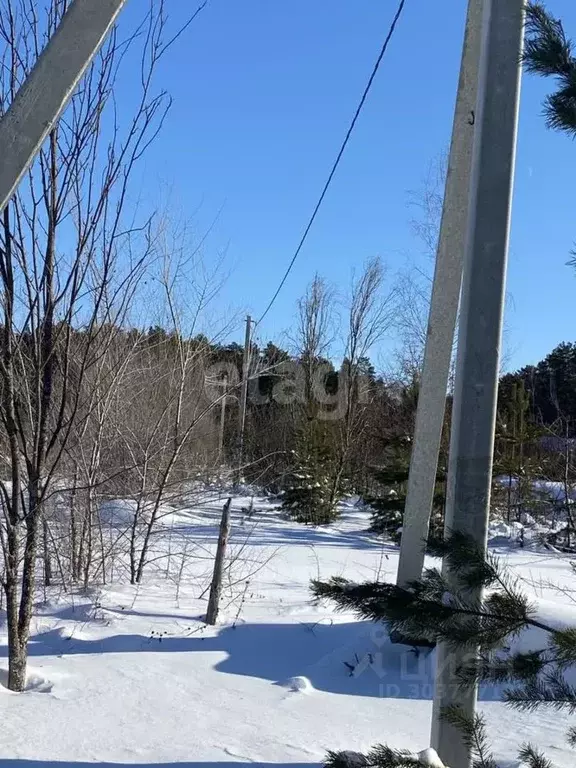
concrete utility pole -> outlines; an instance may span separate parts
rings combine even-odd
[[[0,166],[0,211],[2,211],[13,194],[19,182],[29,167],[43,142],[56,123],[84,73],[112,27],[124,5],[126,0],[74,0],[64,15],[56,31],[39,57],[28,77],[17,93],[7,112],[0,120],[0,152],[2,159]]]
[[[435,486],[440,445],[444,420],[449,375],[462,278],[462,267],[469,213],[469,195],[478,77],[482,31],[482,0],[469,0],[461,67],[455,111],[439,238],[419,393],[405,507],[397,581],[400,586],[421,577]]]
[[[249,372],[250,364],[252,320],[249,314],[246,319],[245,341],[244,346],[242,377],[239,410],[238,466],[238,477],[237,482],[239,483],[241,479],[244,453],[244,442],[246,415]]]
[[[523,30],[524,0],[484,0],[483,36],[471,186],[471,212],[465,256],[450,453],[446,518],[446,530],[464,532],[472,536],[481,548],[486,547],[502,326],[519,100]],[[455,768],[469,768],[472,759],[460,732],[441,719],[441,711],[445,706],[458,705],[470,716],[474,716],[477,694],[475,687],[464,691],[456,683],[455,672],[471,654],[448,649],[443,642],[437,648],[437,666],[432,728],[432,744],[445,764]],[[459,587],[457,577],[446,568],[445,575],[454,588]]]

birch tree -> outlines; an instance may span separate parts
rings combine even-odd
[[[9,662],[8,687],[16,692],[25,689],[28,644],[35,592],[38,549],[47,503],[79,423],[91,410],[82,384],[109,342],[106,329],[123,324],[152,254],[148,246],[149,222],[139,221],[128,205],[131,179],[147,148],[159,133],[171,103],[167,93],[156,88],[154,76],[159,63],[179,34],[170,34],[163,0],[147,3],[139,28],[126,39],[113,30],[3,215],[0,236],[0,288],[2,319],[0,346],[0,416],[5,433],[5,477],[0,482],[2,509],[0,539],[4,561],[3,587],[6,599]],[[34,0],[1,0],[0,5],[0,108],[5,111],[67,9],[68,0],[50,0],[40,8]],[[128,61],[138,62],[131,91],[132,110],[120,109],[115,97],[119,74]],[[74,341],[80,328],[84,341],[73,355]]]

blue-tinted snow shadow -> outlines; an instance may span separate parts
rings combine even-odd
[[[105,762],[46,761],[14,759],[0,759],[0,768],[127,768],[128,764],[130,768],[249,768],[298,768],[321,768],[321,763],[268,763],[257,761],[243,762],[239,761],[219,762],[191,762],[155,763],[115,763]],[[499,761],[500,768],[516,768],[517,762]]]
[[[267,763],[257,761],[246,763],[240,761],[184,762],[160,763],[156,762],[136,763],[116,763],[92,761],[88,762],[68,761],[5,759],[0,758],[0,768],[127,768],[127,764],[132,768],[242,768],[242,766],[253,768],[319,768],[321,763]]]
[[[252,546],[280,546],[284,545],[329,546],[359,549],[383,549],[387,552],[397,552],[398,548],[392,544],[386,543],[368,531],[368,521],[365,516],[353,511],[343,510],[340,519],[340,523],[353,523],[359,527],[354,530],[343,530],[336,525],[314,527],[310,526],[289,527],[278,511],[264,513],[256,512],[248,519],[238,507],[232,507],[232,536],[242,540],[248,535]],[[185,520],[187,514],[186,510],[180,511],[181,521],[173,527],[173,531],[179,532],[199,541],[209,542],[217,539],[221,511],[210,507],[199,506],[189,511],[190,525]],[[162,535],[162,529],[157,531]]]
[[[241,525],[237,522],[232,529],[232,541],[236,540],[243,541],[248,537],[251,546],[262,547],[276,547],[290,545],[299,545],[311,547],[342,547],[359,550],[372,549],[382,550],[386,553],[398,553],[398,547],[390,543],[381,541],[373,534],[364,529],[349,531],[320,527],[284,528],[279,524],[266,522]],[[189,525],[181,524],[174,526],[173,531],[187,536],[192,540],[207,543],[216,541],[218,537],[218,529],[212,524],[201,524]]]
[[[239,761],[184,762],[160,763],[156,762],[144,763],[117,763],[92,761],[88,762],[39,760],[5,759],[0,758],[0,768],[128,768],[178,768],[249,768],[299,768],[321,768],[321,763],[310,762],[306,763],[270,763],[258,761],[243,762]],[[503,761],[499,760],[498,765],[502,768],[517,768],[517,761]]]
[[[214,668],[222,673],[263,679],[281,686],[294,677],[307,677],[314,689],[330,693],[367,697],[432,700],[434,691],[435,657],[429,649],[416,651],[408,646],[392,644],[382,626],[369,622],[323,623],[314,624],[240,624],[235,627],[224,627],[216,635],[170,636],[115,635],[100,639],[64,638],[59,628],[35,635],[31,640],[29,649],[30,657],[115,653],[196,653],[225,655],[214,661]],[[487,686],[480,689],[480,699],[487,701],[500,700],[502,691],[497,687]],[[0,656],[6,657],[6,646],[0,648]],[[458,684],[454,670],[454,685]]]

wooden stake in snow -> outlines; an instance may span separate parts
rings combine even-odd
[[[222,580],[225,556],[230,530],[230,510],[232,499],[228,498],[223,508],[223,512],[220,525],[219,536],[215,560],[214,569],[206,617],[206,623],[210,625],[215,625],[218,617],[220,599],[222,588]]]

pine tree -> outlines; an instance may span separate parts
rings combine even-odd
[[[526,37],[524,53],[524,64],[528,72],[546,77],[555,77],[558,82],[558,89],[546,98],[544,105],[544,112],[547,124],[551,128],[565,132],[574,137],[576,133],[576,62],[571,41],[566,36],[561,21],[553,17],[541,2],[533,2],[528,5],[526,15]]]
[[[387,449],[388,456],[385,466],[372,468],[372,475],[380,490],[377,496],[365,496],[365,501],[372,509],[370,530],[380,535],[384,535],[396,543],[400,542],[403,514],[406,497],[406,484],[408,479],[410,440],[409,436],[400,436],[391,441]]]
[[[546,98],[544,104],[544,115],[549,128],[566,133],[573,139],[576,135],[576,60],[573,43],[566,35],[561,21],[552,16],[541,2],[532,2],[527,5],[526,18],[526,39],[523,59],[527,71],[541,76],[555,78],[558,84],[557,90]],[[576,267],[576,251],[572,250],[571,264]]]
[[[327,425],[315,419],[310,419],[298,431],[296,438],[296,447],[292,454],[292,467],[287,478],[287,483],[283,493],[282,510],[298,522],[315,525],[323,525],[334,521],[337,516],[337,506],[333,499],[334,454]]]
[[[495,440],[495,446],[493,502],[498,508],[505,507],[507,521],[514,519],[519,520],[523,511],[537,505],[533,482],[538,464],[531,454],[531,449],[540,432],[530,421],[530,398],[522,380],[506,381],[500,388]]]
[[[365,500],[373,510],[370,527],[371,531],[389,538],[398,545],[401,539],[404,509],[405,507],[411,445],[409,436],[400,436],[391,441],[388,448],[388,461],[384,467],[373,468],[372,473],[381,491],[377,496],[366,496]],[[440,466],[437,475],[437,484],[435,493],[430,528],[430,537],[436,537],[442,533],[444,516],[445,496],[444,492],[445,472]]]
[[[459,589],[451,588],[438,568],[426,569],[421,579],[403,588],[393,584],[375,582],[356,584],[337,576],[328,582],[313,581],[312,588],[316,598],[331,598],[340,610],[352,610],[362,618],[384,622],[390,631],[405,637],[419,637],[433,643],[442,640],[455,647],[476,650],[474,662],[458,670],[459,683],[465,686],[481,682],[505,685],[503,697],[509,705],[523,711],[531,711],[541,706],[576,712],[576,688],[566,680],[565,671],[576,663],[576,628],[558,629],[538,620],[532,606],[515,581],[496,558],[479,551],[474,541],[465,535],[457,532],[431,545],[432,553],[441,558],[458,580]],[[448,710],[443,715],[460,728],[472,747],[477,768],[498,768],[488,749],[484,723],[481,718],[469,722],[460,710]],[[386,747],[377,747],[364,757],[366,766],[378,768],[402,768],[419,762],[407,763],[406,753],[399,753]],[[536,650],[514,652],[509,650],[509,641],[531,626],[546,632],[547,644]],[[548,768],[551,764],[531,745],[522,745],[518,756],[527,768]],[[330,768],[339,768],[342,753],[330,753],[326,761]],[[576,727],[568,733],[569,743],[576,748]],[[475,597],[485,590],[483,598]]]

